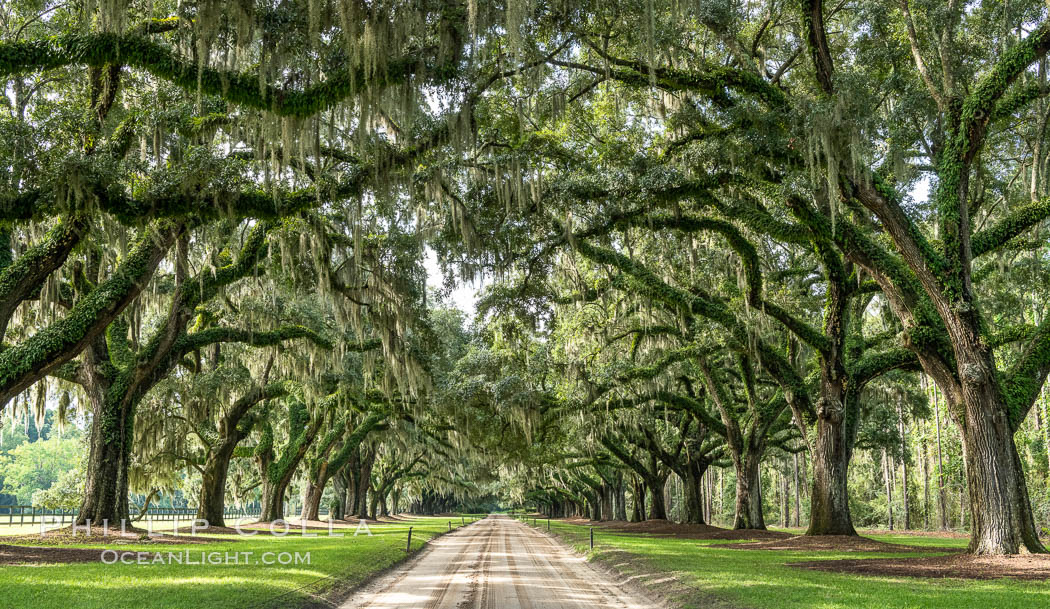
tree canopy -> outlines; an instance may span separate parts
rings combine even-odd
[[[282,0],[274,2],[52,2],[12,1],[0,10],[0,104],[0,404],[8,420],[80,422],[87,446],[79,521],[120,520],[159,494],[186,494],[200,517],[221,525],[226,503],[257,504],[265,521],[281,518],[290,489],[299,489],[302,519],[411,509],[433,511],[494,499],[607,520],[645,517],[709,523],[731,495],[733,528],[762,528],[777,515],[801,517],[800,478],[807,481],[808,535],[854,535],[857,519],[954,517],[969,530],[974,554],[1043,552],[1036,525],[1047,523],[1047,375],[1050,371],[1047,235],[1050,14],[1042,2],[843,1],[551,2]],[[443,300],[450,288],[480,279],[484,285],[471,320]],[[916,462],[928,492],[933,467],[938,505],[908,499]],[[900,467],[903,507],[892,497]]]

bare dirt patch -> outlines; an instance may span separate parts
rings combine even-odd
[[[912,529],[903,530],[897,529],[893,530],[885,529],[858,529],[858,533],[869,535],[896,535],[937,538],[954,539],[969,539],[969,534],[965,532],[954,531],[950,530],[931,530],[927,531]]]
[[[577,524],[587,524],[601,527],[613,531],[629,533],[638,533],[679,538],[714,540],[778,540],[788,538],[790,534],[781,532],[765,530],[734,530],[708,525],[675,523],[665,520],[649,520],[638,522],[609,521],[593,522],[580,520]]]
[[[101,550],[97,549],[23,546],[0,544],[0,565],[15,565],[96,562],[101,559]]]
[[[945,556],[900,558],[852,559],[798,562],[787,564],[793,567],[830,572],[870,576],[901,576],[921,578],[954,578],[980,580],[1007,578],[1044,581],[1050,578],[1050,555],[988,556],[976,556],[958,553]]]
[[[730,549],[795,551],[834,551],[857,552],[880,552],[891,553],[952,551],[943,549],[883,542],[863,537],[839,535],[811,536],[800,535],[772,541],[764,541],[760,542],[728,544],[722,547]]]

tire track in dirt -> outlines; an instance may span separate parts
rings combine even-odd
[[[512,536],[516,537],[521,534],[517,531],[511,533],[509,527],[504,527],[503,534],[503,539],[505,550],[505,557],[507,566],[508,574],[513,586],[518,602],[515,606],[521,609],[532,609],[532,604],[529,598],[528,590],[522,582],[536,579],[520,572],[517,565],[517,561],[514,556],[518,549],[513,547],[511,542]],[[495,607],[491,609],[499,609]]]
[[[488,594],[487,580],[490,576],[493,553],[492,548],[495,529],[488,525],[488,532],[485,538],[484,546],[476,561],[471,568],[475,570],[471,577],[471,586],[465,599],[458,604],[456,609],[470,609],[480,603],[483,607]]]
[[[463,568],[467,554],[477,550],[476,543],[471,541],[472,535],[464,535],[462,540],[458,540],[460,544],[460,549],[451,560],[447,562],[440,576],[434,578],[434,582],[441,582],[437,597],[423,605],[421,609],[435,609],[456,607],[460,604],[454,595],[449,604],[443,603],[453,591],[457,591],[463,584],[459,581],[461,572],[469,583],[469,576],[465,575],[476,569],[477,561],[474,561],[474,570],[469,567]],[[486,527],[488,537],[491,537],[494,531],[493,526]],[[464,596],[469,595],[471,589],[467,584]]]
[[[551,538],[524,525],[529,542],[529,555],[537,558],[545,563],[548,570],[558,575],[565,588],[582,593],[585,588],[589,589],[594,598],[616,599],[616,607],[629,608],[630,604],[622,598],[623,594],[612,583],[608,581],[581,558],[568,553],[566,549]],[[559,557],[559,562],[568,564],[555,565],[552,557]],[[568,573],[571,579],[564,578],[563,573]],[[580,564],[574,569],[573,561]],[[608,607],[614,607],[614,605],[604,605]]]

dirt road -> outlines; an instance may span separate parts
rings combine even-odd
[[[340,609],[581,609],[586,608],[647,609],[653,606],[652,602],[635,596],[621,589],[585,561],[542,534],[508,517],[491,516],[472,525],[433,541],[419,558],[359,591]]]

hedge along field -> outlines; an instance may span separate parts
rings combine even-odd
[[[420,550],[427,541],[448,530],[449,518],[418,518],[403,524],[369,524],[372,535],[354,535],[355,528],[334,529],[346,537],[329,537],[326,530],[307,530],[318,537],[303,537],[295,526],[286,537],[270,536],[266,530],[251,538],[234,535],[201,535],[208,543],[168,544],[148,543],[64,545],[60,547],[93,548],[118,552],[189,553],[183,564],[105,564],[100,560],[83,563],[8,565],[0,569],[0,596],[9,607],[76,607],[85,609],[141,606],[146,602],[150,608],[223,608],[280,606],[293,607],[317,594],[323,594],[335,585],[344,590],[405,558],[408,526],[412,527],[412,551]],[[247,564],[242,553],[240,564],[186,564],[190,561],[201,562],[201,553],[252,552]],[[264,552],[292,554],[292,564],[262,564]],[[309,554],[309,564],[294,564],[294,553]],[[34,545],[24,537],[16,542],[22,545]],[[459,518],[453,519],[453,528],[461,526]],[[0,543],[10,542],[0,536]]]
[[[900,554],[839,551],[789,551],[729,549],[721,546],[734,542],[694,539],[683,539],[617,532],[595,527],[595,550],[589,552],[589,527],[551,520],[551,533],[580,552],[588,552],[590,560],[615,569],[627,576],[651,575],[641,580],[659,580],[657,592],[666,592],[668,588],[664,578],[673,574],[682,585],[671,587],[670,600],[684,608],[722,606],[768,609],[868,609],[934,607],[946,609],[980,607],[1003,609],[1024,609],[1050,605],[1050,583],[1007,579],[977,580],[863,576],[815,571],[787,566],[791,563],[804,561],[895,557]],[[946,551],[965,549],[967,539],[895,534],[871,534],[866,536],[879,541],[929,547],[930,553],[908,554],[912,556],[938,555]],[[546,531],[546,521],[540,520],[536,526]]]

